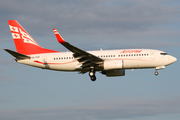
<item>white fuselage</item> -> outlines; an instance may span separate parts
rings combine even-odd
[[[151,68],[162,69],[166,66],[170,64],[171,64],[177,60],[176,58],[170,55],[169,55],[162,51],[150,49],[130,49],[126,50],[121,49],[117,50],[111,50],[91,51],[86,51],[96,56],[105,60],[122,60],[123,62],[123,68],[121,69],[132,69]],[[28,65],[45,69],[48,69],[62,71],[79,71],[83,70],[81,68],[82,63],[80,63],[73,57],[73,53],[71,52],[61,52],[57,53],[37,54],[30,55],[31,59],[17,60],[17,62]]]

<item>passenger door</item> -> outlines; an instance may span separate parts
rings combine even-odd
[[[152,51],[150,53],[150,57],[153,61],[155,58],[155,53],[156,52]]]

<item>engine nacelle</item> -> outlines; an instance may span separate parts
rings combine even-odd
[[[104,63],[104,70],[110,70],[123,69],[123,60],[105,60]]]
[[[121,69],[123,70],[112,70],[102,71],[102,74],[106,75],[108,77],[123,76],[125,76],[125,69]]]

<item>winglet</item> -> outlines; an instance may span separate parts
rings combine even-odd
[[[64,41],[64,40],[55,28],[53,28],[54,33],[59,43],[66,43],[66,41]]]

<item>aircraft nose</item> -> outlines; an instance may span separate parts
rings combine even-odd
[[[177,58],[173,57],[174,62],[178,61],[177,60]]]
[[[176,58],[172,56],[171,55],[170,60],[172,63],[173,63],[177,61],[177,58]]]

